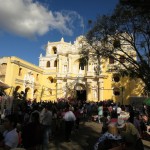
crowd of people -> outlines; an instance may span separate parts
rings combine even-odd
[[[95,145],[93,145],[93,149],[97,150],[100,149],[106,149],[111,148],[115,146],[124,146],[124,149],[133,150],[138,148],[138,150],[143,150],[143,145],[141,140],[145,135],[146,131],[148,131],[148,125],[150,125],[150,121],[148,115],[146,111],[146,107],[135,111],[131,105],[126,106],[114,103],[111,100],[100,102],[72,101],[73,102],[65,101],[61,101],[53,103],[51,102],[30,102],[26,101],[13,105],[11,112],[6,110],[1,115],[0,143],[0,147],[8,150],[14,148],[19,147],[23,148],[27,150],[48,150],[49,143],[55,136],[60,130],[64,130],[64,140],[70,143],[72,130],[78,130],[80,126],[80,121],[83,119],[87,121],[95,121],[102,125],[102,130],[99,139],[95,141]],[[97,116],[93,119],[93,116]]]
[[[150,120],[148,114],[147,109],[145,105],[140,109],[136,110],[133,106],[129,105],[125,106],[123,105],[121,106],[120,104],[116,105],[117,104],[109,105],[106,109],[104,104],[100,103],[98,107],[98,114],[97,119],[99,123],[102,123],[102,130],[101,134],[99,138],[94,146],[94,150],[109,149],[113,148],[119,150],[144,150],[144,145],[143,147],[142,139],[147,138],[145,137],[150,137],[150,130],[149,132]]]
[[[11,111],[4,107],[3,113],[1,115],[1,130],[0,128],[2,138],[0,139],[1,143],[0,147],[2,147],[5,149],[9,149],[17,147],[21,147],[26,149],[27,150],[36,150],[40,149],[44,150],[48,150],[49,144],[49,140],[50,142],[60,130],[64,130],[64,139],[66,142],[70,142],[71,133],[73,128],[77,129],[79,128],[80,120],[81,115],[83,115],[85,109],[82,103],[78,102],[71,103],[67,102],[67,101],[54,103],[50,102],[38,102],[40,103],[35,102],[35,101],[31,103],[30,101],[23,101],[20,103],[12,105],[12,109]],[[8,128],[9,125],[9,130]]]

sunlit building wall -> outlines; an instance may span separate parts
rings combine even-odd
[[[78,37],[74,43],[69,42],[65,42],[63,38],[57,42],[48,42],[45,49],[45,54],[40,54],[39,61],[39,66],[36,66],[26,61],[16,57],[4,57],[0,58],[0,79],[9,85],[11,87],[6,90],[7,94],[12,95],[14,91],[26,93],[26,98],[32,100],[36,99],[38,101],[56,101],[59,99],[78,99],[90,101],[99,101],[111,99],[117,102],[127,104],[130,97],[142,96],[142,92],[143,86],[141,81],[136,79],[130,79],[126,77],[119,77],[116,72],[116,67],[120,65],[111,58],[106,60],[102,59],[100,64],[98,64],[97,60],[89,60],[87,65],[83,64],[79,61],[80,57],[79,52],[81,48],[80,41],[83,37]],[[101,73],[97,74],[97,67],[100,66]]]

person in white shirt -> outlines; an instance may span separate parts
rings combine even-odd
[[[63,118],[65,121],[65,137],[67,142],[70,142],[70,138],[72,129],[75,121],[76,119],[75,115],[74,114],[71,110],[71,107],[67,106],[66,111],[66,112]]]

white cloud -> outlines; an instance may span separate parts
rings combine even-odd
[[[53,12],[49,10],[45,7],[36,1],[30,0],[0,0],[0,25],[0,29],[9,32],[11,32],[18,35],[26,37],[33,37],[37,35],[43,35],[49,31],[54,29],[57,30],[63,34],[72,35],[73,33],[72,29],[74,28],[74,24],[77,19],[80,26],[81,27],[83,27],[83,23],[82,18],[79,14],[73,11],[69,11]]]

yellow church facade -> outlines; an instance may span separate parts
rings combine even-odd
[[[21,59],[14,56],[8,57],[4,57],[0,58],[0,80],[1,80],[10,86],[6,91],[7,95],[11,95],[15,92],[21,93],[22,90],[26,94],[26,98],[30,100],[45,101],[56,101],[59,99],[74,99],[90,101],[96,101],[94,102],[110,99],[121,103],[128,104],[130,97],[136,97],[141,96],[142,90],[142,83],[140,80],[130,79],[126,77],[120,77],[115,73],[114,69],[118,64],[114,62],[110,59],[106,60],[102,60],[103,64],[97,64],[97,61],[92,60],[85,66],[79,61],[80,57],[80,43],[81,37],[78,37],[73,44],[69,42],[65,42],[63,38],[57,42],[48,42],[45,51],[45,55],[40,54],[39,61],[39,66],[36,66],[26,61]],[[96,72],[96,66],[100,65],[101,73],[97,75]]]

